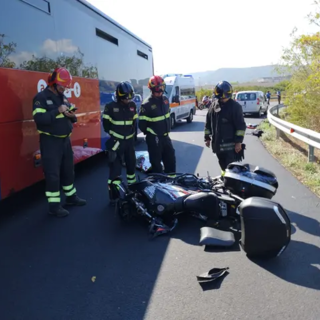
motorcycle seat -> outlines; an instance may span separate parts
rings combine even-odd
[[[202,245],[208,246],[229,247],[235,244],[235,238],[233,233],[230,231],[224,231],[209,227],[202,227],[200,230],[200,239],[199,243],[202,247]]]

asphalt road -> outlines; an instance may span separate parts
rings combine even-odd
[[[85,197],[89,204],[85,207],[72,209],[69,217],[62,219],[47,217],[42,183],[0,204],[0,320],[128,320],[153,319],[202,320],[212,319],[227,320],[245,319],[300,320],[320,320],[320,258],[319,199],[287,172],[264,148],[258,139],[250,134],[251,130],[247,130],[245,141],[247,145],[246,160],[250,163],[265,166],[277,175],[280,185],[274,200],[278,201],[288,210],[293,227],[292,241],[286,251],[278,259],[260,264],[250,261],[241,249],[207,252],[198,245],[201,222],[193,220],[183,221],[171,236],[164,236],[152,241],[148,240],[147,231],[143,225],[123,226],[107,204],[107,167],[103,156],[98,156],[77,167],[76,185],[80,196]],[[198,111],[192,124],[181,122],[171,134],[176,149],[178,170],[198,173],[204,176],[208,171],[213,175],[219,174],[218,162],[210,150],[203,147],[203,122],[207,111]],[[196,276],[214,267],[230,267],[229,274],[214,286],[202,288],[196,280]],[[258,123],[259,119],[247,118],[247,122]],[[144,141],[137,146],[140,151],[144,149]]]

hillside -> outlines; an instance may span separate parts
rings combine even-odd
[[[247,82],[255,82],[259,79],[265,77],[275,77],[279,76],[274,69],[276,65],[269,65],[267,66],[254,67],[246,68],[223,68],[213,71],[198,72],[194,73],[188,73],[192,74],[195,80],[196,86],[200,86],[211,85],[215,84],[221,80],[226,80],[230,82],[238,82],[242,83]]]

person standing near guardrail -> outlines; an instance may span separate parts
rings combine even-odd
[[[221,177],[223,177],[226,169],[229,164],[235,161],[239,161],[239,156],[243,158],[242,142],[243,142],[246,129],[246,124],[244,120],[243,113],[241,105],[232,99],[233,88],[229,82],[225,81],[220,81],[214,89],[213,101],[207,113],[204,131],[204,137],[205,145],[209,148],[211,143],[212,150],[217,156],[221,170]]]
[[[279,89],[276,94],[277,94],[278,104],[281,104],[281,92]]]
[[[267,100],[267,104],[270,105],[271,94],[270,91],[267,91],[266,96]]]

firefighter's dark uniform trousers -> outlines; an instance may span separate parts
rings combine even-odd
[[[76,193],[76,189],[74,186],[74,172],[73,153],[70,138],[60,138],[42,134],[40,136],[40,148],[43,168],[46,181],[46,195],[51,206],[54,207],[60,204],[60,188],[61,184],[64,192],[67,197],[71,197]]]
[[[169,101],[166,96],[156,98],[149,96],[142,104],[140,108],[139,119],[139,128],[146,136],[146,140],[149,154],[152,172],[157,173],[163,173],[161,162],[163,160],[164,172],[173,176],[175,176],[176,168],[176,163],[175,150],[173,147],[169,134],[171,130],[170,111],[170,106]]]
[[[114,161],[110,162],[109,167],[110,170],[109,175],[108,184],[110,185],[114,179],[118,178],[121,174],[122,170],[122,160],[123,158],[126,164],[127,178],[128,185],[136,182],[136,173],[135,175],[136,167],[136,161],[134,145],[134,138],[126,140],[120,142],[119,148],[116,152],[116,157]],[[114,183],[117,184],[119,180],[115,180]]]
[[[233,149],[232,151],[230,150],[231,151],[221,152],[216,154],[218,159],[218,160],[221,170],[222,177],[224,174],[226,169],[229,164],[235,161],[235,152]]]
[[[221,167],[221,175],[223,176],[228,165],[235,161],[235,144],[244,142],[243,141],[246,129],[246,124],[244,120],[242,106],[230,98],[226,103],[222,104],[218,102],[213,102],[207,113],[205,126],[204,139],[206,141],[211,140],[212,151],[217,155],[220,167]]]
[[[176,165],[175,150],[173,147],[171,139],[168,135],[164,136],[160,136],[154,135],[150,133],[147,133],[146,138],[146,142],[147,144],[150,161],[152,168],[152,172],[157,173],[162,173],[163,169],[162,168],[161,161],[163,162],[164,168],[164,172],[173,175],[176,171]]]
[[[128,185],[136,182],[136,163],[135,150],[134,146],[135,142],[134,138],[136,131],[136,120],[138,116],[136,110],[136,106],[134,102],[131,102],[127,105],[120,102],[111,102],[105,106],[105,109],[103,115],[103,123],[104,129],[110,136],[106,143],[106,149],[110,154],[112,153],[115,155],[112,161],[109,162],[110,167],[108,183],[110,200],[114,200],[117,196],[113,191],[111,184],[118,185],[120,182],[119,176],[121,175],[122,167],[122,159],[123,157],[126,164],[127,178]]]
[[[60,206],[61,200],[60,188],[62,183],[62,188],[66,196],[71,198],[76,196],[76,189],[74,186],[74,172],[73,153],[70,138],[73,127],[72,123],[77,121],[76,117],[70,119],[64,115],[59,113],[58,109],[60,105],[64,104],[68,106],[71,111],[72,107],[65,96],[57,96],[47,88],[36,95],[33,101],[33,115],[40,137],[40,147],[42,163],[44,173],[46,182],[46,196],[48,200],[50,208],[54,211]]]

